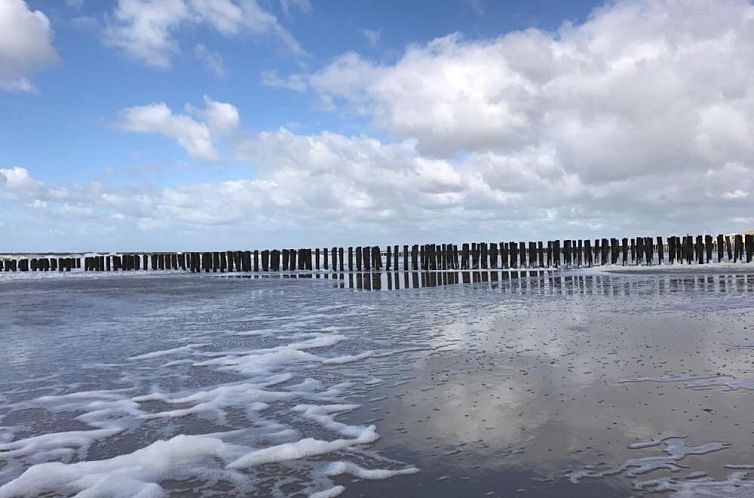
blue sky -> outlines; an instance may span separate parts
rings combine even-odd
[[[752,5],[744,0],[724,0],[716,4],[693,0],[593,2],[459,0],[442,2],[268,0],[64,1],[0,0],[0,25],[9,35],[0,45],[0,250],[185,249],[350,243],[394,243],[427,240],[554,238],[741,230],[752,226],[752,72]]]

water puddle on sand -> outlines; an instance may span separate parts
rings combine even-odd
[[[754,486],[748,475],[754,468],[751,365],[754,360],[754,275],[564,275],[539,273],[521,278],[448,279],[448,285],[391,289],[395,292],[358,292],[322,279],[242,279],[187,277],[64,279],[6,282],[0,289],[0,360],[5,367],[0,383],[0,497],[48,495],[133,496],[520,496],[600,497],[657,496],[753,496]]]

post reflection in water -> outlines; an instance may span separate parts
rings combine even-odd
[[[334,288],[368,291],[396,291],[457,285],[469,285],[514,293],[573,296],[578,295],[594,296],[669,295],[698,291],[712,293],[754,293],[754,273],[737,273],[706,275],[653,274],[649,275],[611,274],[591,275],[563,274],[555,270],[473,270],[469,271],[405,271],[383,272],[306,273],[223,275],[216,278],[235,278],[259,280],[294,279],[332,279]]]
[[[470,285],[514,293],[573,296],[578,295],[594,296],[598,295],[615,297],[633,295],[664,295],[695,291],[726,293],[731,291],[740,292],[754,292],[754,274],[726,274],[699,276],[667,275],[659,274],[637,278],[627,275],[584,275],[564,274],[549,270],[493,270],[475,271],[423,271],[361,272],[333,274],[336,288],[366,291],[396,291],[457,285]]]

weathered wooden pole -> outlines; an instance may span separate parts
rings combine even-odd
[[[593,267],[593,251],[591,245],[591,240],[586,238],[583,242],[584,248],[585,262],[588,267]]]
[[[362,265],[364,269],[365,273],[371,271],[370,262],[371,252],[371,248],[368,246],[362,246]]]
[[[554,241],[553,250],[553,255],[554,265],[557,269],[558,268],[560,267],[561,257],[561,253],[560,240],[556,240]]]
[[[394,244],[393,249],[393,265],[394,271],[398,271],[399,269],[399,246]],[[397,283],[396,286],[397,288]]]
[[[283,271],[288,271],[289,269],[289,250],[287,249],[282,249],[282,267]]]
[[[353,271],[353,247],[349,246],[348,249],[348,265],[349,271]]]
[[[355,251],[356,267],[357,271],[360,272],[362,271],[362,248],[361,246],[357,246]]]
[[[338,266],[338,260],[337,262],[338,254],[337,249],[338,248],[334,247],[331,249],[332,269],[335,272],[337,272]]]

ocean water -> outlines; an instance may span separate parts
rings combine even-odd
[[[29,496],[128,497],[179,496],[527,496],[531,497],[754,496],[754,425],[754,274],[574,274],[540,273],[508,275],[477,272],[464,276],[394,274],[388,290],[387,275],[353,282],[346,278],[219,278],[213,275],[89,276],[0,280],[0,497]]]

